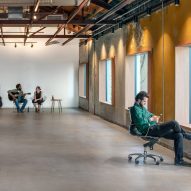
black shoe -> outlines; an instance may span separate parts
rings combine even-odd
[[[190,166],[191,168],[191,163],[189,163],[183,160],[179,160],[181,161],[175,161],[175,165],[178,166]]]
[[[190,140],[191,140],[191,133],[184,133],[183,135],[185,139]]]

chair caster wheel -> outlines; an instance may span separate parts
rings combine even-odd
[[[136,159],[135,164],[139,164],[139,161],[137,160]]]
[[[162,158],[160,158],[160,161],[163,162],[165,160]]]
[[[157,160],[156,165],[159,165],[161,163],[158,161]]]
[[[131,161],[132,159],[132,157],[130,155],[128,158],[128,161]]]

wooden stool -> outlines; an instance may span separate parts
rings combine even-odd
[[[55,99],[53,95],[51,100],[52,102],[51,108],[51,112],[54,112],[55,106],[56,101],[58,103],[58,107],[59,113],[62,112],[62,104],[61,103],[62,99]]]

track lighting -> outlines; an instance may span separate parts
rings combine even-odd
[[[38,16],[34,15],[33,18],[35,20],[38,18],[36,17]]]
[[[180,4],[180,0],[174,0],[175,6],[179,6]]]
[[[33,48],[33,46],[35,45],[31,44],[31,48]]]
[[[113,27],[112,29],[112,33],[114,33],[115,32],[115,28]]]
[[[16,42],[14,47],[17,48],[17,45]]]
[[[121,30],[122,26],[122,22],[119,22],[119,27]]]
[[[133,21],[134,19],[134,23],[138,23],[138,17],[136,16],[135,15]]]
[[[151,8],[147,8],[146,12],[146,16],[151,16]]]

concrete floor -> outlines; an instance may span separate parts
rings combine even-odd
[[[174,191],[182,190],[187,191],[191,190],[191,167],[177,167],[173,165],[173,152],[160,146],[155,146],[155,152],[163,155],[165,160],[160,166],[156,166],[150,160],[146,165],[141,164],[137,166],[133,163],[128,163],[128,154],[132,152],[142,151],[141,145],[143,141],[128,134],[128,131],[118,126],[85,112],[79,110],[69,109],[60,114],[56,113],[45,112],[38,114],[31,112],[22,114],[18,114],[10,110],[0,110],[0,191],[121,191],[125,190],[132,191],[144,191],[153,190],[157,191],[161,190]]]

